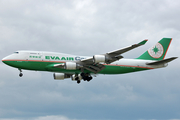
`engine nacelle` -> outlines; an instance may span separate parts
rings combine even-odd
[[[55,80],[64,80],[66,78],[70,78],[70,75],[62,73],[54,73],[53,76]]]
[[[93,56],[94,62],[94,63],[98,63],[102,62],[105,63],[106,61],[106,56],[104,55],[95,55]]]
[[[76,70],[77,68],[77,64],[73,62],[66,62],[65,65],[65,69],[70,70]]]

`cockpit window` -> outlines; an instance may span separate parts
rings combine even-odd
[[[20,52],[15,52],[13,53],[18,54]]]

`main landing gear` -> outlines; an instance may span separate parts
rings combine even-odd
[[[22,70],[19,68],[18,70],[20,71],[19,76],[20,77],[24,76],[23,75]]]
[[[82,72],[81,74],[75,74],[71,76],[71,77],[73,81],[77,81],[78,85],[80,83],[83,78],[84,81],[88,81],[88,82],[93,79],[92,78],[90,75],[90,74]]]
[[[79,85],[79,83],[80,83],[82,78],[80,77],[82,76],[76,76],[75,79]]]
[[[92,78],[89,74],[85,73],[81,73],[82,78],[84,81],[88,81],[88,83],[91,79],[92,81]]]
[[[81,81],[79,80],[77,80],[78,85]]]

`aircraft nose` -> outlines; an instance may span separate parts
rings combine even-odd
[[[15,61],[14,62],[15,55],[11,54],[12,55],[7,56],[2,59],[2,62],[7,65],[13,67],[17,67],[17,65]]]
[[[8,65],[10,60],[12,59],[12,55],[11,55],[4,57],[2,60],[2,62]]]
[[[4,57],[2,60],[2,62],[6,64],[7,60],[7,57]]]

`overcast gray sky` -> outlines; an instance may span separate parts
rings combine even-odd
[[[137,43],[144,39],[150,40],[143,46],[122,55],[127,58],[135,58],[139,56],[163,37],[169,37],[174,38],[167,54],[166,58],[175,56],[179,57],[180,49],[180,0],[150,0],[146,1],[142,0],[0,0],[0,57],[1,59],[17,50],[38,50],[59,52],[80,55],[92,55],[104,53],[130,45]],[[179,72],[180,66],[180,61],[177,59],[170,63],[168,67],[160,69],[149,71],[118,75],[99,75],[90,82],[83,82],[79,85],[69,79],[62,81],[57,81],[53,80],[52,73],[45,72],[23,71],[24,75],[22,78],[18,78],[19,71],[0,62],[0,69],[1,76],[0,83],[0,120],[67,120],[79,120],[130,119],[146,120],[153,119],[168,119],[166,120],[180,119],[180,76]]]

